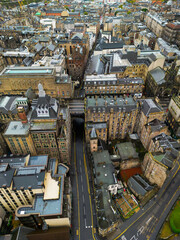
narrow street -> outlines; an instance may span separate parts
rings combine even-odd
[[[84,139],[84,123],[83,119],[75,119],[73,122],[72,146],[72,163],[71,161],[72,167],[71,172],[72,194],[73,201],[72,202],[73,213],[72,218],[72,239],[74,240],[78,239],[87,240],[99,239],[95,235],[96,230],[95,227],[96,223],[94,203],[93,199],[91,199],[91,192],[89,183],[90,177],[90,172],[86,154]]]

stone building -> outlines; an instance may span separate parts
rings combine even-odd
[[[115,145],[114,152],[116,156],[117,154],[120,158],[120,169],[122,170],[129,169],[134,167],[138,167],[140,166],[140,162],[138,154],[136,151],[136,150],[131,142],[123,142],[125,143],[120,143]]]
[[[43,85],[46,92],[46,93],[52,97],[61,98],[70,98],[73,96],[74,92],[74,87],[72,83],[71,78],[69,78],[67,74],[59,74],[56,70],[56,68],[50,67],[8,67],[3,70],[0,75],[1,86],[0,89],[0,95],[5,94],[10,95],[24,95],[27,90],[27,89],[31,87],[34,92],[38,94],[38,89],[37,87],[40,82]]]
[[[164,19],[158,15],[156,14],[148,13],[145,18],[145,22],[148,28],[155,34],[156,34],[157,37],[161,37],[162,35],[162,34],[164,27],[166,24],[167,23],[165,19]]]
[[[133,48],[133,50],[128,48],[131,46],[127,46],[127,48],[124,47],[124,49],[120,51],[113,53],[112,52],[106,55],[104,54],[96,55],[92,56],[90,60],[87,68],[85,72],[86,76],[92,75],[109,74],[116,74],[116,75],[118,79],[130,78],[138,78],[136,79],[142,78],[145,82],[148,71],[149,66],[151,65],[151,61],[148,57],[142,56],[138,56],[138,54]]]
[[[137,126],[136,124],[137,130],[137,132],[140,137],[141,133],[141,132],[144,126],[148,123],[155,119],[157,119],[163,122],[165,117],[163,109],[156,103],[151,99],[143,99],[145,100],[140,100],[140,109],[137,120]]]
[[[177,44],[175,45],[180,46],[180,22],[174,22],[170,23],[166,24],[166,25],[163,30],[162,34],[162,38],[166,41],[171,44]]]
[[[72,79],[77,80],[77,79],[82,80],[84,69],[86,65],[89,53],[89,39],[82,36],[84,35],[80,33],[76,33],[69,39],[58,39],[58,44],[59,48],[65,48],[66,62],[68,72],[72,78]]]
[[[85,94],[88,95],[102,95],[106,94],[110,95],[123,94],[129,94],[141,97],[143,92],[144,86],[144,81],[143,79],[138,77],[136,78],[117,78],[116,74],[111,74],[107,75],[103,74],[98,74],[100,75],[87,75],[85,78],[84,82]]]
[[[162,187],[163,184],[167,177],[168,173],[168,168],[169,170],[173,167],[173,163],[177,157],[177,155],[174,155],[174,153],[168,151],[165,153],[154,153],[148,152],[145,156],[142,165],[142,169],[145,177],[153,184],[157,184],[159,186],[157,187]]]
[[[170,136],[165,134],[166,133],[162,133],[156,136],[157,137],[152,138],[149,144],[149,149],[147,149],[151,152],[162,152],[162,153],[166,151],[167,150],[173,149],[177,151],[180,151],[180,143],[176,142],[178,141],[174,139]]]
[[[172,134],[178,138],[180,138],[180,96],[173,96],[171,99],[170,103],[169,103],[167,119],[167,123],[169,127],[171,132],[172,132]]]
[[[27,155],[25,156],[15,157],[13,156],[0,158],[0,170],[1,168],[0,177],[0,205],[8,212],[16,213],[16,215],[24,226],[41,229],[45,225],[52,225],[51,221],[56,221],[56,224],[60,226],[70,226],[71,216],[71,201],[70,192],[71,188],[69,179],[66,175],[70,168],[62,164],[58,164],[55,159],[48,159],[48,155],[34,156]]]
[[[131,96],[123,98],[122,96],[120,97],[109,97],[105,96],[104,98],[102,97],[96,97],[96,99],[93,95],[92,97],[87,97],[85,105],[85,123],[98,123],[107,122],[108,140],[112,140],[118,138],[124,139],[127,135],[132,133],[134,129],[135,124],[138,111],[138,103]],[[87,135],[87,130],[86,133]]]
[[[19,119],[18,106],[20,110],[21,106],[25,111],[26,113],[29,111],[28,100],[26,97],[16,96],[1,96],[0,99],[0,122],[2,123],[6,123],[6,124],[13,120],[19,120],[20,118]]]
[[[98,139],[95,128],[93,128],[90,135],[90,148],[91,154],[93,152],[97,152],[98,148]]]
[[[69,120],[71,123],[70,116],[66,114],[68,114],[68,109],[64,109],[64,114],[60,108],[59,103],[55,98],[52,98],[46,94],[41,84],[37,87],[39,88],[39,97],[32,101],[31,127],[30,130],[31,134],[36,150],[37,154],[41,154],[45,153],[54,158],[59,159],[59,161],[65,163],[69,163],[70,159],[70,153],[71,149],[70,140],[70,133],[71,129],[69,125]]]
[[[95,128],[96,133],[98,138],[99,139],[105,142],[107,142],[107,135],[108,133],[107,124],[106,122],[102,122],[98,123],[98,122],[96,123],[86,123],[85,126],[85,132],[86,142],[89,143],[90,141],[90,136],[93,128]]]
[[[29,153],[33,156],[37,154],[36,151],[36,150],[32,137],[30,133],[30,123],[23,123],[20,121],[11,121],[8,125],[4,133],[4,138],[12,154],[15,155],[19,154],[22,155],[29,154]]]
[[[170,135],[170,131],[169,133],[167,125],[163,122],[157,119],[154,119],[143,126],[140,137],[141,142],[146,149],[149,150],[149,147],[151,140],[152,139],[162,133],[167,134],[165,135]]]

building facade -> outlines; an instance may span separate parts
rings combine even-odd
[[[124,97],[109,97],[105,96],[107,97],[87,97],[85,105],[85,123],[98,123],[107,122],[108,140],[112,140],[117,138],[121,138],[122,139],[126,137],[126,135],[132,133],[134,129],[135,124],[138,111],[138,105],[137,103],[131,96],[123,98]]]

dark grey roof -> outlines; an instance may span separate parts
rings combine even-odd
[[[146,99],[142,101],[142,112],[147,116],[149,116],[150,113],[161,112],[163,111],[160,106],[159,106],[151,99]]]
[[[90,62],[89,60],[89,64],[86,70],[86,74],[88,75],[89,74],[103,74],[104,72],[106,61],[102,55],[94,55],[96,56],[92,56]]]
[[[32,102],[32,107],[33,109],[31,117],[32,121],[34,119],[44,118],[42,119],[57,119],[57,111],[56,113],[55,108],[53,108],[55,105],[56,100],[47,95],[43,96],[45,97],[39,97],[38,99],[34,99]],[[44,108],[46,107],[49,111],[49,116],[43,116],[39,117],[37,113],[37,108]]]
[[[153,189],[153,187],[148,184],[140,175],[135,175],[131,177],[130,177],[127,182],[128,186],[135,192],[136,192],[137,195],[141,195],[143,196],[149,191]]]
[[[19,97],[15,96],[3,96],[1,97],[0,98],[0,112],[6,114],[8,114],[9,111],[14,114],[18,113],[17,112],[16,103],[16,99]]]
[[[165,72],[162,68],[158,67],[150,71],[150,73],[151,75],[158,85],[159,85],[165,82]]]
[[[162,129],[167,127],[167,126],[164,122],[157,119],[155,119],[150,122],[146,124],[146,126],[150,126],[151,128],[151,132],[160,131]]]
[[[17,188],[15,189],[20,190],[22,188],[27,189],[31,186],[32,190],[33,189],[43,188],[44,179],[45,175],[45,171],[41,171],[40,173],[36,173],[35,171],[34,175],[32,170],[32,174],[28,175],[29,168],[24,168],[24,175],[18,175],[14,176],[13,181],[13,188]],[[21,172],[22,170],[22,169],[20,170]],[[19,170],[17,171],[19,172]]]
[[[169,149],[176,149],[177,151],[179,150],[180,152],[180,143],[176,142],[178,141],[172,138],[172,137],[165,134],[166,133],[162,133],[152,139],[154,142],[157,141],[159,142],[159,146],[163,148],[164,150]]]
[[[4,172],[0,172],[0,187],[2,187],[4,185],[8,187],[10,187],[13,177],[15,170],[16,169],[8,169],[8,170]]]
[[[100,43],[96,46],[95,51],[100,51],[106,49],[122,49],[124,44],[123,40],[121,40],[118,42],[107,43],[103,41],[105,40],[101,39]]]

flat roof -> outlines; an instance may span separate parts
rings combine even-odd
[[[42,67],[8,67],[4,69],[5,70],[1,72],[1,75],[7,75],[5,76],[12,75],[25,75],[23,74],[32,75],[43,75],[45,74],[52,75],[54,68]]]
[[[30,166],[31,165],[32,166],[36,166],[43,165],[47,166],[48,160],[48,155],[43,155],[39,156],[34,156],[30,157],[28,164]]]
[[[20,121],[11,121],[8,126],[4,134],[5,136],[10,135],[27,135],[29,133],[30,125],[29,123],[24,124]]]

